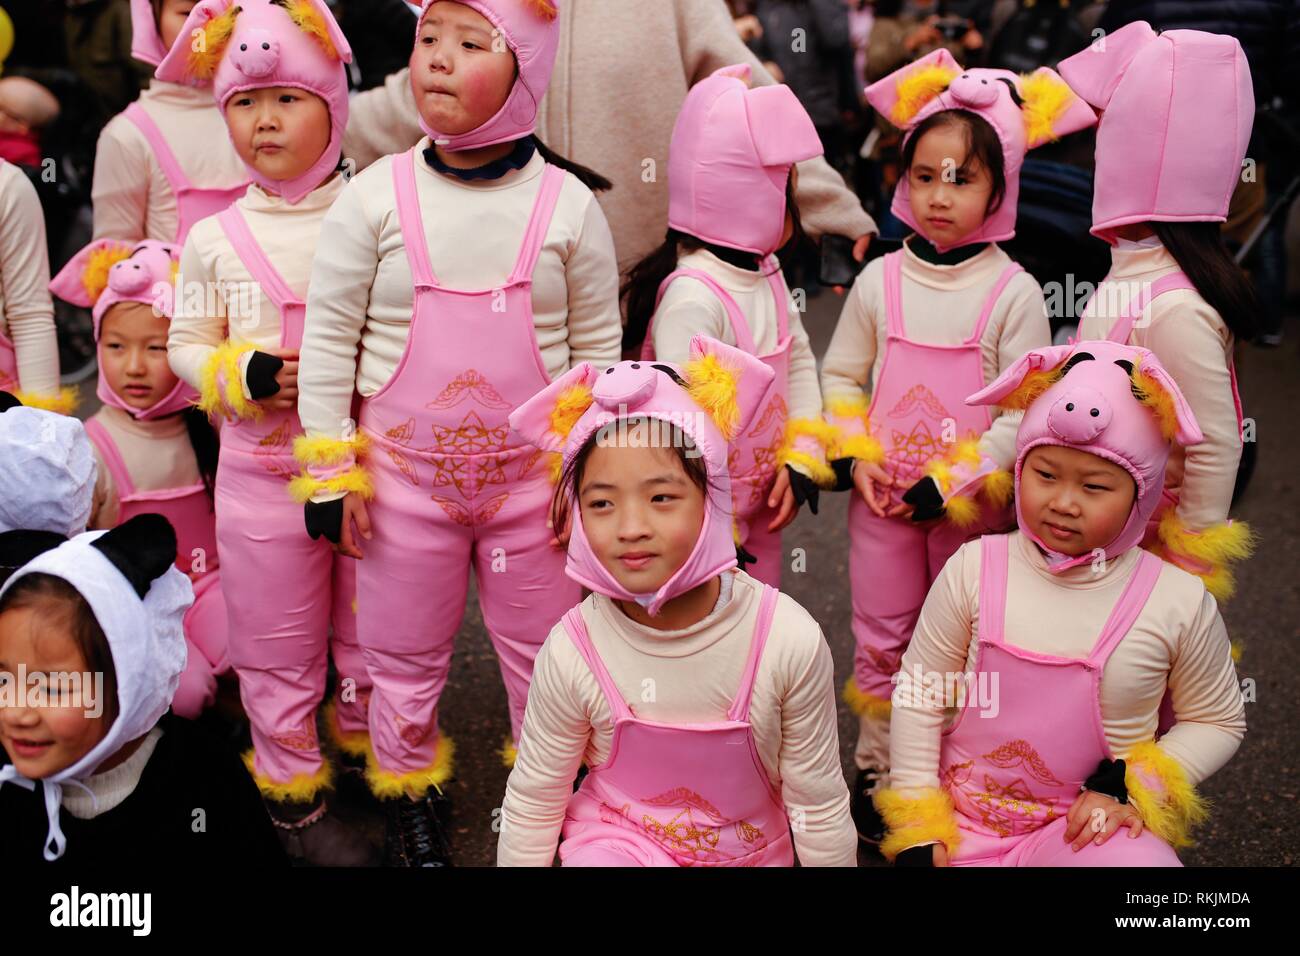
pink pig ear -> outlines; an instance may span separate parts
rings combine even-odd
[[[904,129],[910,128],[916,116],[923,107],[945,90],[950,82],[961,73],[961,67],[946,49],[940,48],[875,82],[866,89],[866,97],[874,109],[894,125]]]
[[[1056,72],[1046,67],[1041,67],[1033,73],[1020,78],[1018,85],[1022,103],[1027,148],[1034,148],[1095,124],[1097,120],[1096,114],[1082,98],[1078,96]]]
[[[322,0],[295,0],[287,6],[290,17],[299,28],[316,38],[327,51],[332,50],[337,59],[344,63],[352,63],[352,51],[335,18]]]
[[[697,333],[690,341],[690,358],[683,371],[689,395],[713,420],[724,437],[730,441],[745,430],[759,410],[760,404],[774,377],[772,368],[748,353]]]
[[[1053,384],[1060,376],[1055,372],[1075,349],[1075,345],[1061,345],[1031,350],[1002,372],[994,382],[966,398],[964,403],[971,406],[996,405],[1011,409],[1024,409],[1040,394]]]
[[[1172,377],[1162,366],[1154,354],[1143,349],[1131,376],[1141,403],[1151,408],[1160,423],[1165,439],[1174,440],[1184,446],[1199,444],[1204,441],[1204,436],[1184,396]]]
[[[589,363],[584,362],[574,367],[523,403],[509,415],[509,424],[512,430],[532,445],[549,452],[562,452],[571,429],[592,404],[592,387],[598,376],[596,369]]]
[[[100,239],[91,243],[78,252],[59,272],[49,284],[50,293],[71,304],[85,308],[92,307],[107,286],[108,272],[112,265],[131,255],[132,245],[114,239]]]
[[[811,119],[791,89],[784,85],[770,85],[749,90],[745,95],[745,105],[749,126],[760,162],[766,167],[781,167],[804,161],[822,155],[822,144]]]
[[[1145,21],[1134,21],[1110,33],[1104,33],[1083,50],[1059,62],[1056,69],[1074,91],[1095,109],[1105,110],[1126,69],[1142,49],[1157,38],[1157,32]]]
[[[159,80],[183,84],[210,83],[232,34],[238,11],[235,7],[236,0],[201,0],[190,12],[170,50],[158,66],[154,75]]]

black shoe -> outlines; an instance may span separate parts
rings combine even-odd
[[[860,841],[872,845],[878,845],[883,841],[885,833],[884,823],[871,798],[881,776],[880,770],[872,768],[858,770],[851,794],[850,812]]]
[[[448,837],[450,818],[450,802],[435,788],[420,798],[405,796],[383,802],[387,813],[386,865],[397,867],[452,867],[450,843]]]

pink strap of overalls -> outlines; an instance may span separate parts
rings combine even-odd
[[[1195,286],[1183,272],[1176,271],[1159,278],[1142,288],[1137,296],[1130,304],[1126,312],[1111,326],[1106,339],[1126,345],[1135,323],[1147,306],[1157,297],[1167,292],[1177,290],[1195,290]]]
[[[134,494],[135,488],[124,461],[117,446],[103,425],[93,417],[83,423],[87,434],[99,451],[117,488],[119,500],[124,500]]]
[[[191,184],[158,126],[143,107],[137,101],[131,103],[123,113],[133,122],[145,137],[174,193],[178,194],[183,190],[189,189]]]
[[[757,350],[748,321],[732,295],[720,285],[712,275],[700,269],[684,268],[670,273],[661,283],[657,292],[655,305],[656,311],[668,288],[675,279],[685,276],[697,279],[708,287],[724,305],[738,348],[751,355],[757,355]],[[772,255],[763,261],[762,268],[768,269],[766,276],[775,303],[778,327],[777,334],[778,348],[787,336],[789,328],[789,305],[785,297],[779,261]],[[643,344],[641,359],[653,360],[655,356],[653,345],[653,316]]]
[[[983,643],[1005,645],[1005,614],[1008,580],[1010,535],[986,535],[981,540],[981,568],[979,602],[979,636]],[[1137,565],[1107,620],[1086,661],[1090,666],[1101,667],[1120,640],[1127,634],[1145,605],[1161,572],[1162,560],[1146,551],[1141,551]]]
[[[541,184],[516,262],[506,282],[510,286],[530,281],[565,180],[565,171],[548,163],[544,168]],[[395,155],[392,166],[394,186],[400,227],[404,237],[424,237],[423,219],[418,198],[414,149]],[[436,288],[440,287],[428,259],[427,242],[408,240],[404,242],[415,286]]]
[[[219,213],[217,217],[236,254],[280,314],[282,347],[295,350],[301,347],[303,335],[301,300],[295,295],[267,257],[264,251],[253,235],[240,211],[233,205]]]
[[[738,691],[728,712],[727,719],[732,722],[747,720],[759,662],[770,631],[779,592],[765,584],[758,612],[758,616],[749,654]],[[614,722],[634,716],[595,649],[578,605],[563,617],[564,627],[597,681],[610,707]]]
[[[901,289],[903,250],[884,256],[884,293],[888,335],[898,338],[907,338],[902,311],[902,293]],[[1023,268],[1020,264],[1012,262],[1002,271],[985,300],[973,332],[962,344],[970,345],[980,342],[998,299],[1007,285]]]

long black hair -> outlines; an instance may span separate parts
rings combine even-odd
[[[612,188],[613,183],[604,176],[593,170],[555,152],[545,145],[535,133],[533,139],[537,150],[545,162],[563,169],[571,173],[593,192],[606,191]]]
[[[626,301],[626,320],[622,345],[624,352],[639,349],[645,339],[656,305],[659,288],[668,275],[675,271],[680,255],[706,249],[730,264],[756,271],[761,267],[763,257],[710,243],[687,233],[669,227],[664,242],[630,269],[620,291],[620,298]],[[792,236],[777,252],[778,258],[784,252],[798,248],[806,239],[795,197],[794,176],[789,176],[786,185],[786,210],[792,220]]]
[[[201,477],[209,498],[213,498],[219,450],[219,441],[218,436],[207,415],[196,407],[190,407],[182,412],[188,435],[196,460]]]
[[[1216,222],[1175,222],[1149,221],[1149,225],[1208,304],[1217,311],[1237,340],[1253,339],[1257,329],[1258,300],[1250,279],[1229,253],[1222,237],[1221,224]]]

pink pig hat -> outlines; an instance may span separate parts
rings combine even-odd
[[[1238,40],[1229,36],[1193,30],[1172,30],[1158,34],[1143,20],[1127,24],[1058,64],[1061,73],[1082,98],[1104,113],[1097,134],[1092,233],[1114,244],[1111,228],[1142,221],[1225,221],[1251,135],[1255,105],[1249,66]]]
[[[133,58],[156,68],[167,54],[156,20],[151,0],[130,0],[132,35],[131,54]]]
[[[267,87],[294,87],[320,97],[328,107],[331,125],[330,141],[315,164],[302,175],[290,181],[273,180],[248,166],[254,181],[294,205],[313,190],[338,166],[348,113],[347,63],[351,63],[352,50],[323,0],[204,0],[191,10],[181,34],[194,40],[174,45],[154,74],[161,80],[197,84],[210,81],[219,108],[224,111],[229,100],[239,93]]]
[[[466,133],[452,135],[432,128],[421,116],[418,124],[427,135],[445,149],[457,151],[484,147],[522,138],[535,132],[539,105],[549,86],[559,44],[559,0],[456,0],[486,18],[500,34],[516,60],[518,68],[514,84],[502,108],[480,127]],[[417,22],[416,37],[430,6],[437,0],[423,0]]]
[[[1186,446],[1200,443],[1204,438],[1191,411],[1176,383],[1150,350],[1106,341],[1087,341],[1029,351],[987,387],[965,399],[968,405],[992,405],[1025,411],[1018,432],[1014,481],[1018,493],[1024,460],[1030,451],[1042,445],[1058,445],[1094,454],[1124,468],[1136,483],[1137,495],[1126,525],[1104,551],[1110,560],[1142,542],[1148,522],[1160,501],[1172,441]],[[1047,554],[1050,569],[1055,573],[1093,560],[1092,553],[1071,557],[1055,551],[1026,527],[1017,493],[1016,510],[1019,529]]]
[[[999,69],[971,69],[963,71],[948,51],[941,48],[875,82],[865,90],[868,101],[883,116],[905,132],[905,141],[916,127],[938,111],[959,110],[975,114],[989,123],[1002,145],[1006,191],[1002,202],[976,230],[951,247],[936,246],[942,252],[957,246],[1010,239],[1015,233],[1020,171],[1026,151],[1096,123],[1096,115],[1056,72],[1045,66],[1026,76]],[[898,182],[891,207],[893,215],[923,234],[910,209],[910,188],[906,176]]]
[[[687,561],[653,594],[636,594],[625,589],[600,561],[586,538],[576,497],[570,490],[572,525],[565,573],[583,586],[614,599],[636,601],[654,616],[664,604],[737,564],[730,477],[727,465],[729,438],[746,429],[773,377],[773,370],[753,356],[699,334],[691,339],[690,360],[685,367],[647,361],[623,361],[598,373],[588,362],[578,365],[515,410],[508,419],[513,430],[541,450],[562,455],[561,468],[567,467],[596,432],[631,416],[644,416],[676,426],[694,442],[706,465],[709,487],[700,537]]]
[[[169,319],[173,313],[174,284],[180,250],[175,244],[146,240],[133,245],[118,240],[102,239],[93,242],[75,255],[52,280],[49,287],[53,294],[74,305],[92,309],[95,340],[99,342],[103,317],[113,305],[123,302],[135,302],[150,306]],[[110,389],[103,373],[101,368],[96,394],[104,404],[123,410],[140,420],[151,420],[181,411],[197,401],[197,393],[180,379],[167,396],[151,407],[142,411],[131,406]]]
[[[792,164],[822,155],[823,149],[811,119],[788,86],[777,85],[749,88],[750,68],[746,63],[720,69],[690,89],[676,121],[669,154],[669,226],[711,243],[765,256],[778,249],[785,224],[787,183]]]

